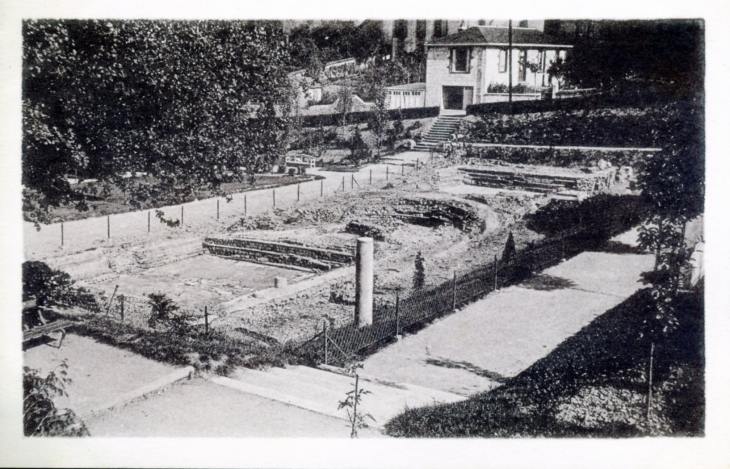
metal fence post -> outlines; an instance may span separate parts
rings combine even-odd
[[[152,212],[148,211],[148,224],[147,222],[148,228],[148,233],[150,233],[151,227],[151,213]]]
[[[452,311],[456,311],[456,280],[457,276],[455,270],[453,275],[452,292]]]
[[[416,167],[417,172],[419,169],[419,159],[417,158]]]
[[[181,205],[181,226],[185,225],[184,224],[184,205]]]
[[[351,176],[351,190],[354,189],[354,173],[352,173]]]
[[[397,337],[399,334],[400,329],[399,312],[399,293],[396,293],[395,314],[396,323],[395,334]]]
[[[219,220],[220,216],[220,199],[218,199],[216,200],[217,206],[217,220]]]
[[[342,190],[344,193],[345,189],[345,177],[343,174],[342,183]]]
[[[322,198],[323,194],[323,180],[324,179],[320,180],[320,195]]]
[[[120,295],[120,310],[121,322],[124,322],[124,298],[126,298],[122,295]]]
[[[205,333],[208,334],[209,329],[208,312],[207,304],[204,308],[205,326]]]
[[[404,171],[405,163],[403,163],[401,164],[402,170],[402,175],[404,175]]]
[[[327,334],[327,322],[325,319],[324,323],[323,328],[324,352],[324,364],[327,365],[328,363],[328,348],[327,339],[328,341]]]
[[[495,292],[498,288],[498,258],[496,254],[494,256],[494,290]]]
[[[107,236],[109,240],[110,238],[110,217],[108,214],[107,219]]]
[[[244,216],[248,215],[247,214],[247,196],[248,195],[244,194]]]
[[[62,221],[61,223],[61,245],[63,248],[64,244],[64,225]]]
[[[301,201],[300,200],[300,185],[298,182],[297,187],[297,202]]]
[[[275,189],[272,189],[272,196],[273,206],[275,209],[276,204]]]

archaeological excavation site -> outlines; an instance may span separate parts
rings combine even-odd
[[[389,307],[419,291],[433,289],[492,265],[496,258],[502,258],[509,238],[518,250],[533,245],[547,235],[528,227],[527,219],[541,207],[564,200],[577,202],[592,194],[627,190],[628,181],[618,176],[616,167],[582,169],[496,164],[466,159],[458,166],[438,155],[426,164],[404,160],[387,178],[352,189],[344,184],[324,197],[311,197],[254,214],[230,214],[224,221],[189,223],[184,230],[168,229],[162,234],[113,239],[83,252],[63,252],[45,259],[50,267],[64,271],[98,298],[108,317],[122,318],[127,323],[147,329],[150,315],[149,294],[164,294],[189,315],[234,338],[295,347],[319,333],[324,325],[336,329],[353,323],[355,316],[357,239],[364,237],[374,240],[373,303],[377,307]],[[414,272],[420,268],[421,280],[414,281]],[[422,265],[416,268],[417,257]]]

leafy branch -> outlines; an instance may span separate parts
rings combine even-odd
[[[362,400],[362,396],[373,393],[369,391],[359,387],[359,377],[357,370],[364,366],[360,363],[352,363],[347,368],[347,374],[355,377],[352,390],[346,393],[346,398],[339,402],[338,410],[345,408],[347,412],[348,417],[351,427],[351,438],[357,438],[359,429],[369,428],[365,418],[368,418],[375,422],[374,417],[370,414],[364,414],[358,410],[358,405],[360,405]]]

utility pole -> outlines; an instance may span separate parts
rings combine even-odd
[[[508,78],[509,82],[508,86],[509,100],[509,114],[512,115],[512,20],[509,20],[508,27]]]

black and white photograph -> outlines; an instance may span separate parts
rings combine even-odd
[[[708,210],[706,181],[729,177],[710,160],[727,158],[727,147],[707,144],[716,122],[705,106],[727,107],[726,82],[712,95],[711,33],[728,24],[700,15],[583,16],[506,11],[496,16],[487,5],[426,14],[413,7],[400,19],[382,9],[347,16],[311,8],[299,19],[288,19],[285,7],[263,17],[236,7],[230,15],[180,15],[172,4],[153,15],[45,14],[27,9],[12,18],[18,39],[2,51],[15,56],[15,106],[4,111],[16,138],[2,157],[15,206],[2,223],[13,223],[15,247],[2,274],[18,288],[4,290],[8,372],[14,376],[1,410],[15,418],[3,431],[26,446],[113,444],[123,453],[130,441],[163,441],[193,450],[193,442],[244,444],[250,453],[264,440],[269,453],[280,441],[366,450],[373,459],[336,452],[318,464],[302,458],[278,467],[487,467],[488,445],[554,443],[544,460],[534,454],[518,467],[689,467],[727,467],[727,454],[692,458],[692,446],[710,448],[728,429],[713,426],[727,411],[727,356],[708,369],[709,351],[728,338],[727,306],[705,294],[705,267],[727,262],[721,233],[707,234],[706,226],[728,225]],[[559,454],[567,443],[612,445],[687,447],[683,462],[660,453],[604,462]],[[387,463],[379,448],[464,444],[482,459],[425,460],[401,453]],[[125,464],[215,466],[215,458],[163,463],[160,454]],[[65,449],[47,450],[39,465],[66,465]],[[238,454],[226,465],[267,467],[263,460]],[[500,455],[498,467],[510,467],[529,455]],[[718,411],[707,392],[714,373],[726,377],[713,389]],[[124,465],[108,455],[79,464]],[[17,447],[14,462],[33,460]],[[709,280],[717,293],[723,277]]]

